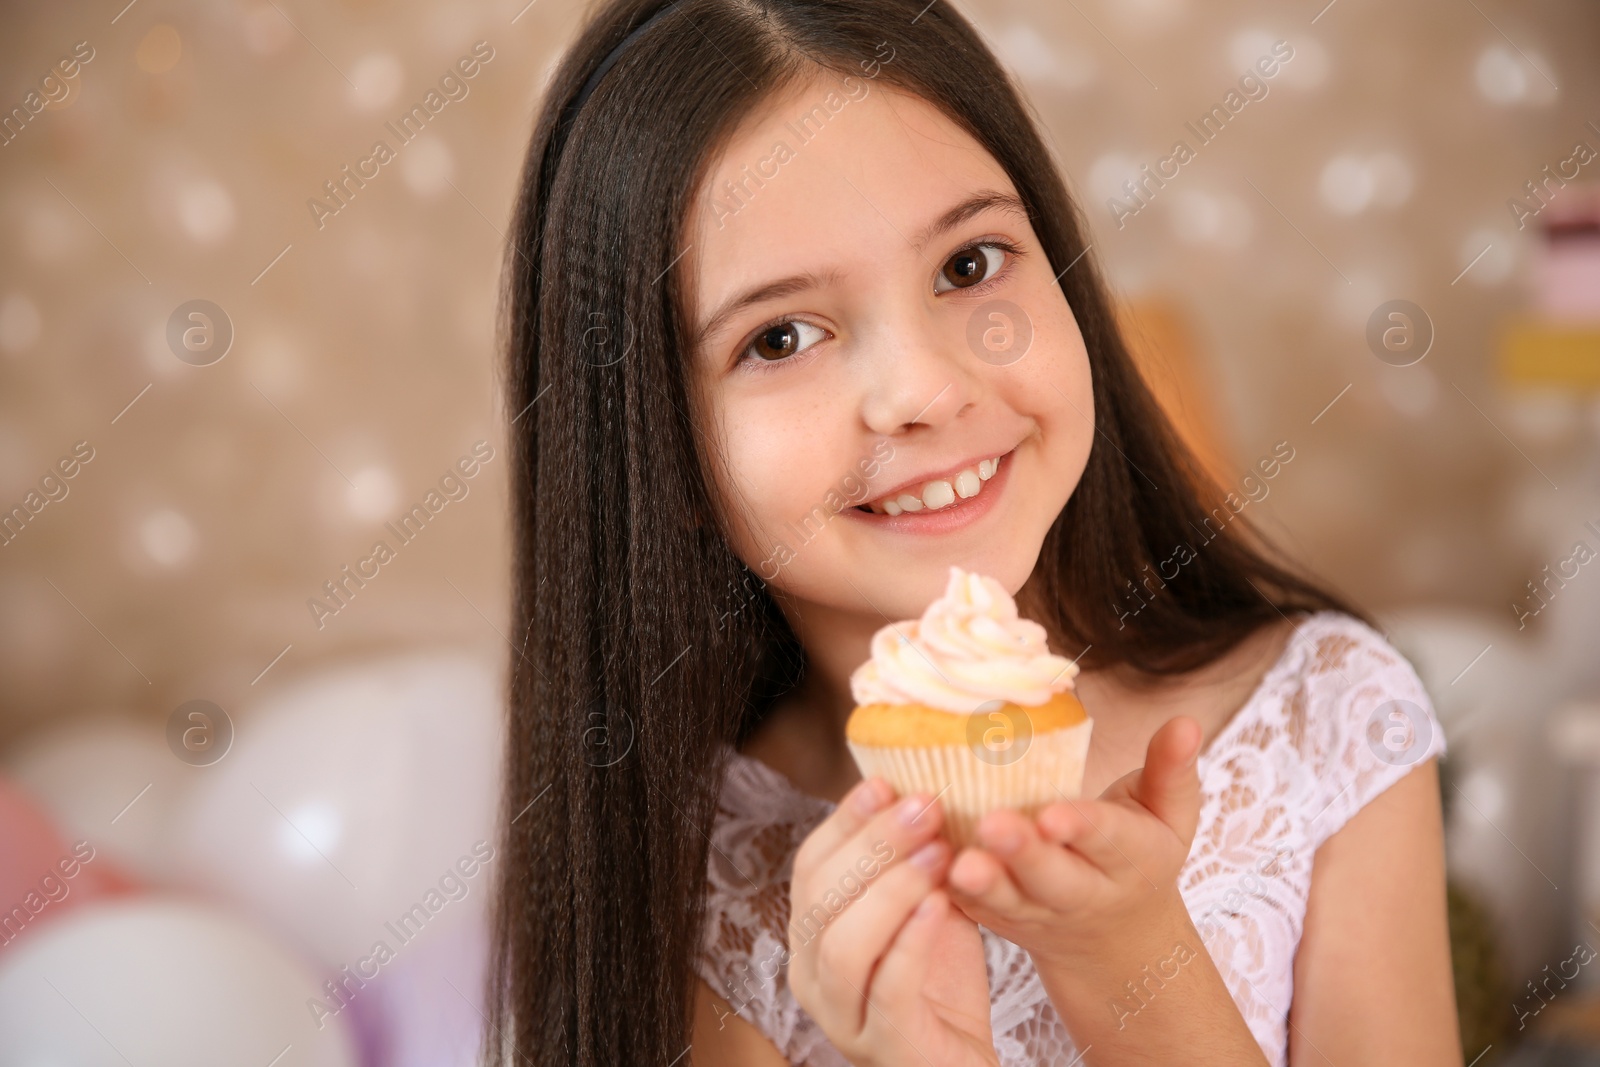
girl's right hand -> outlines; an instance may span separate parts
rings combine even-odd
[[[835,1047],[857,1067],[993,1067],[998,1064],[990,1022],[990,994],[978,926],[954,905],[941,887],[952,857],[949,844],[936,836],[943,811],[928,795],[913,795],[885,808],[895,795],[885,781],[874,777],[858,784],[803,842],[795,855],[790,897],[788,984],[797,1001],[818,1023]]]

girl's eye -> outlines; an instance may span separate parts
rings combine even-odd
[[[828,333],[821,328],[797,319],[780,319],[760,328],[740,352],[737,361],[757,371],[773,368],[809,348]],[[960,250],[946,260],[935,283],[935,293],[982,286],[996,277],[1004,267],[1006,254],[1019,258],[1023,251],[1009,240],[986,240]],[[948,286],[942,288],[939,282],[949,282]]]
[[[971,288],[991,278],[1004,262],[1004,252],[1010,250],[1006,244],[997,242],[988,242],[962,249],[946,260],[935,283],[935,292],[946,292],[956,288]],[[939,288],[940,281],[949,281],[949,288]]]
[[[745,348],[743,354],[752,357],[757,363],[776,363],[789,358],[815,343],[826,332],[809,323],[793,319],[779,321],[762,328]]]

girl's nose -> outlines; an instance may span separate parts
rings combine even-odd
[[[892,305],[887,302],[879,305],[886,313],[861,339],[863,350],[858,359],[862,377],[862,415],[865,423],[874,433],[893,435],[918,423],[933,426],[945,424],[970,405],[976,397],[975,356],[967,350],[963,331],[952,327],[948,310],[909,299]]]

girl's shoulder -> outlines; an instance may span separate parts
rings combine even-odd
[[[1298,618],[1279,659],[1265,674],[1251,697],[1202,754],[1202,771],[1237,771],[1246,764],[1282,779],[1297,778],[1300,807],[1311,809],[1304,830],[1311,846],[1319,845],[1373,798],[1412,769],[1445,752],[1445,736],[1431,699],[1412,665],[1383,634],[1350,614],[1321,610]]]

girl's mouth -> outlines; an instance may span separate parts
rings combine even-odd
[[[976,465],[965,468],[948,478],[928,481],[919,488],[912,488],[858,506],[859,510],[892,516],[923,511],[936,511],[949,507],[958,501],[977,497],[996,472],[1002,456],[979,461]]]
[[[1015,451],[1014,447],[1010,452],[981,461],[946,478],[931,480],[918,487],[910,487],[890,496],[882,497],[846,510],[843,514],[891,530],[910,532],[942,532],[974,521],[992,507],[1004,488]]]

